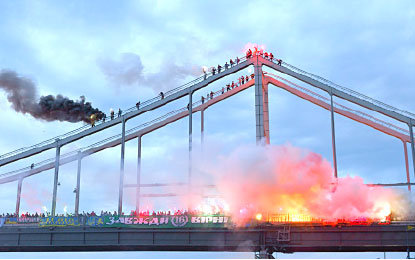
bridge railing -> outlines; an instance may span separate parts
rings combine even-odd
[[[333,102],[334,107],[336,107],[340,109],[345,110],[351,113],[356,114],[371,121],[375,122],[388,128],[394,129],[400,133],[407,135],[409,135],[409,131],[393,124],[382,120],[365,113],[361,111],[350,108],[340,104],[336,102]],[[330,102],[329,98],[323,96],[312,91],[308,89],[298,85],[284,78],[277,75],[275,75],[271,73],[267,73],[268,75],[272,75],[274,77],[283,81],[288,85],[292,87],[301,91],[305,91],[306,92],[312,96],[324,102],[330,103],[328,102]]]
[[[91,127],[89,124],[86,124],[81,127],[66,133],[47,140],[41,142],[37,144],[31,146],[20,148],[16,150],[0,155],[0,160],[32,149],[37,148],[55,143],[57,139],[63,139],[81,132]],[[164,93],[164,97],[167,97],[176,93],[191,86],[201,82],[213,75],[212,72],[207,71],[205,75],[200,76],[193,80],[173,89],[169,90]],[[161,98],[160,94],[157,96],[140,103],[140,107],[143,108],[152,104],[157,101]],[[137,106],[134,106],[129,108],[122,112],[122,116],[132,112],[137,110]],[[239,63],[241,63],[247,60],[246,57],[241,57]],[[95,125],[100,125],[98,124],[106,123],[102,120],[95,123]],[[223,66],[221,73],[226,70]],[[108,115],[105,119],[111,118]],[[218,75],[218,72],[214,73]]]
[[[384,103],[378,100],[369,97],[363,94],[345,87],[339,85],[331,81],[319,76],[305,71],[285,62],[282,62],[282,66],[283,65],[303,75],[305,75],[313,79],[324,83],[334,88],[339,89],[353,96],[355,96],[372,103],[376,104],[385,109],[387,109],[406,116],[415,120],[415,114],[412,113],[408,111],[399,109],[390,105]]]

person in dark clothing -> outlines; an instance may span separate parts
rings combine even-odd
[[[110,117],[112,121],[114,118],[114,111],[111,107],[110,112]]]
[[[240,61],[240,60],[237,56],[236,58],[236,64],[238,65]]]
[[[216,71],[216,68],[214,67],[212,67],[212,75],[215,75]]]
[[[219,64],[217,68],[218,68],[218,73],[220,73],[222,68]]]
[[[231,59],[230,58],[230,63],[231,67],[234,65],[234,61]]]
[[[224,66],[225,66],[225,70],[227,70],[229,66],[227,62],[226,62]]]
[[[160,92],[161,99],[164,99],[164,93],[162,92]]]
[[[204,104],[205,99],[203,95],[201,98],[202,105],[203,104]]]
[[[282,65],[282,60],[280,59],[278,59],[278,65],[282,66],[280,65]]]
[[[118,116],[119,118],[122,114],[122,111],[119,107]]]
[[[138,111],[140,106],[140,101],[139,100],[136,104],[136,107]]]

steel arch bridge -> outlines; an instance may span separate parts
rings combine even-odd
[[[54,178],[52,208],[52,216],[55,215],[58,180],[60,166],[74,161],[78,161],[75,207],[75,214],[78,214],[79,208],[81,164],[83,158],[108,148],[121,145],[118,213],[122,214],[123,202],[123,192],[125,188],[135,188],[137,195],[136,209],[140,208],[140,197],[178,196],[174,193],[162,194],[141,194],[141,188],[146,187],[173,186],[192,186],[192,172],[189,166],[188,182],[141,184],[141,140],[144,135],[178,120],[187,117],[189,121],[189,156],[191,160],[192,146],[192,117],[194,113],[201,112],[201,132],[203,141],[204,121],[204,111],[211,106],[254,85],[255,91],[256,141],[258,145],[266,145],[270,143],[268,98],[268,92],[269,84],[278,87],[331,112],[332,145],[334,173],[337,178],[337,168],[335,134],[334,113],[341,115],[397,138],[402,141],[404,148],[406,175],[406,181],[401,183],[387,183],[371,185],[402,186],[407,186],[410,191],[413,184],[410,180],[407,144],[410,143],[415,175],[415,153],[413,131],[413,127],[415,123],[415,114],[401,110],[334,83],[316,75],[309,73],[284,62],[280,62],[276,59],[268,59],[258,54],[248,58],[243,58],[235,65],[216,73],[208,73],[190,82],[172,90],[165,92],[163,96],[158,96],[141,103],[139,108],[133,107],[127,110],[120,116],[112,120],[98,123],[94,128],[87,125],[67,133],[34,145],[0,155],[0,167],[35,155],[51,149],[56,150],[56,157],[39,162],[31,166],[7,172],[0,173],[0,184],[12,182],[17,182],[16,214],[19,214],[22,185],[24,179],[50,169],[54,169]],[[254,77],[235,88],[225,92],[223,88],[211,93],[208,99],[194,102],[193,94],[197,91],[224,77],[238,72],[252,65],[254,69]],[[178,109],[133,128],[126,130],[126,121],[149,111],[155,110],[171,102],[185,97],[189,99],[190,106]],[[124,170],[125,142],[138,139],[137,184],[124,184]],[[62,147],[87,136],[95,134],[105,129],[113,127],[119,124],[123,127],[121,133],[102,140],[91,145],[63,154],[59,153]],[[368,114],[333,101],[333,97],[355,104],[363,108],[377,112],[391,119],[407,125],[408,129],[402,128]],[[278,75],[262,71],[264,66],[307,84],[311,88],[306,88]],[[316,93],[312,88],[327,92],[329,98]]]

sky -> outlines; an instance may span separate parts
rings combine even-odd
[[[92,104],[108,114],[111,107],[115,110],[132,108],[138,100],[143,101],[158,95],[159,91],[172,89],[201,75],[201,66],[215,66],[241,55],[247,43],[262,44],[277,57],[288,63],[398,108],[415,113],[413,99],[415,92],[415,5],[413,1],[310,1],[173,1],[0,1],[0,69],[12,70],[36,83],[39,95],[58,94],[74,99],[84,95]],[[339,176],[360,176],[368,183],[405,182],[406,176],[402,141],[341,116],[335,115],[337,154]],[[332,157],[329,112],[274,86],[270,86],[269,97],[271,145],[291,144],[320,154],[332,163]],[[255,125],[254,92],[251,88],[208,109],[205,114],[205,141],[224,154],[242,145],[255,143]],[[183,181],[187,173],[182,169],[187,158],[188,120],[184,119],[142,137],[143,183]],[[82,162],[82,169],[80,211],[117,210],[118,181],[120,150],[118,146],[85,158]],[[81,127],[84,123],[47,122],[13,111],[6,94],[0,90],[0,154],[34,144]],[[45,206],[50,209],[53,180],[53,169],[26,179],[23,183],[21,212],[33,211]],[[74,188],[76,184],[76,162],[60,167],[57,212],[62,213],[65,206],[70,213],[74,207]],[[188,100],[182,99],[127,122],[127,129],[186,105]],[[3,184],[0,190],[1,212],[14,212],[17,183]],[[126,144],[126,184],[135,182],[137,143],[134,139]],[[63,147],[62,153],[78,149],[120,132],[120,125]],[[54,156],[55,151],[51,150],[0,168],[0,173],[17,169]],[[213,90],[217,90],[240,75],[246,74],[248,70],[216,82],[195,94],[195,99]],[[200,114],[195,114],[193,123],[195,148],[200,148]],[[135,206],[131,191],[126,191],[124,208],[127,212]],[[166,201],[158,199],[154,201],[144,201],[143,205],[148,207],[165,205]],[[371,113],[339,99],[334,101]],[[403,127],[407,126],[376,114],[376,116]],[[109,256],[115,258],[128,257],[126,252]],[[149,253],[145,257],[166,256],[156,253]],[[414,172],[410,162],[410,176],[414,180]],[[168,171],[171,165],[174,169],[174,176]],[[172,200],[170,205],[179,205],[178,201]],[[380,253],[370,257],[384,257]],[[291,257],[309,257],[295,254]]]

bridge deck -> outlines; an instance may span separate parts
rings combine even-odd
[[[35,227],[1,227],[0,232],[0,251],[115,251],[241,251],[258,251],[264,247],[272,251],[287,252],[337,252],[400,251],[415,250],[415,231],[408,230],[407,224],[393,224],[389,225],[349,226],[327,226],[305,225],[277,226],[249,229],[245,228],[237,229],[146,229],[120,228],[68,227],[43,228]]]

